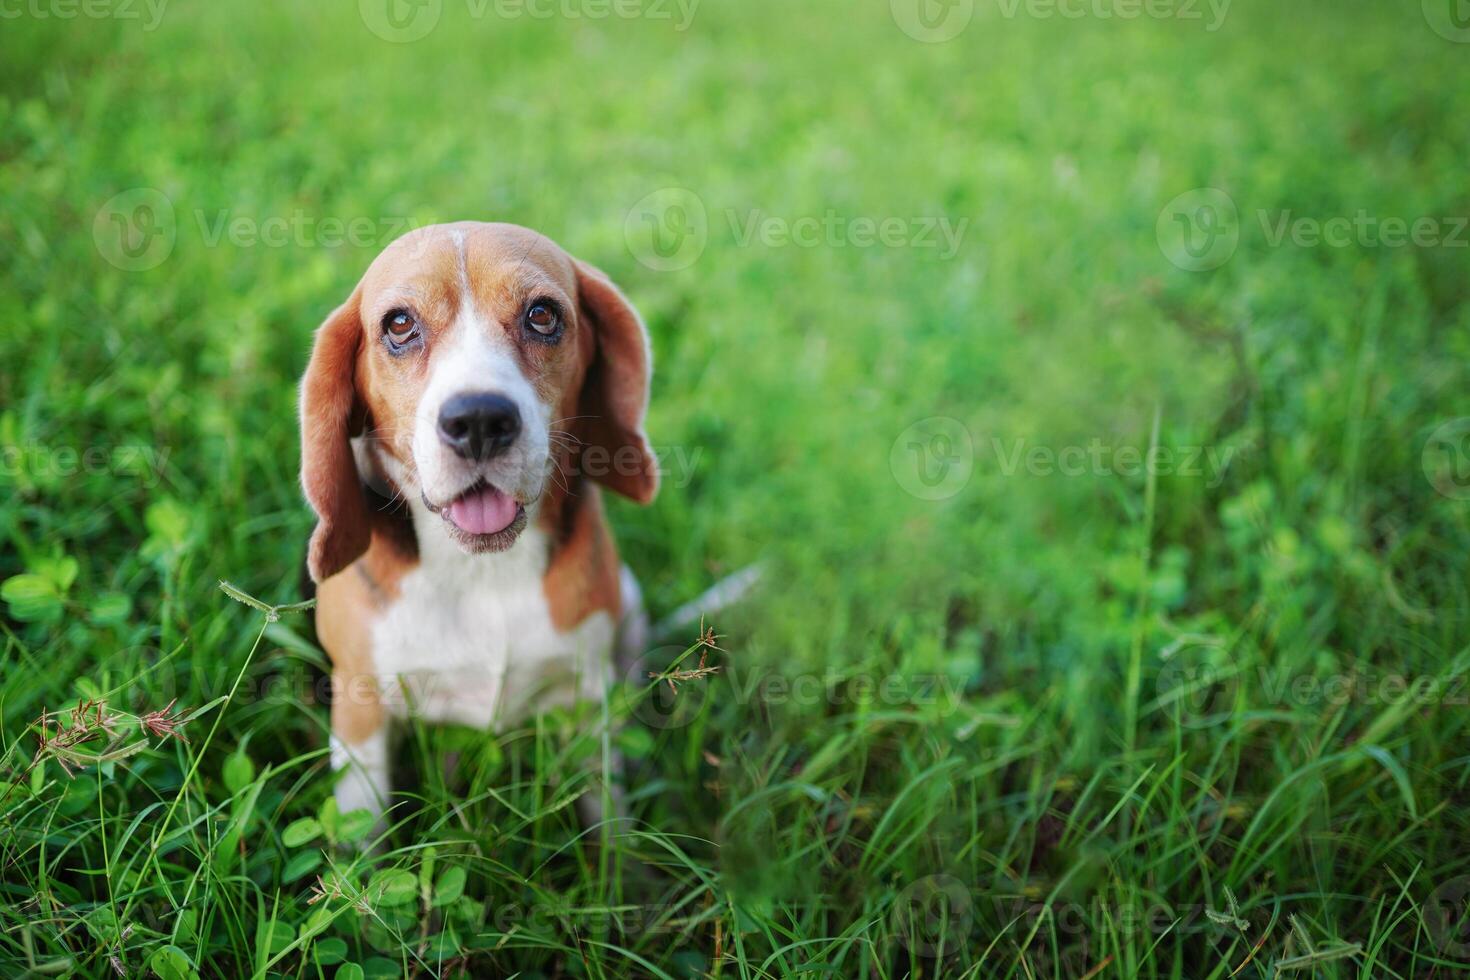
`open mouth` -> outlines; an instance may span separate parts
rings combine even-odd
[[[526,525],[526,514],[523,506],[511,496],[482,481],[439,508],[438,512],[458,540],[473,551],[494,551],[506,549],[512,544]]]

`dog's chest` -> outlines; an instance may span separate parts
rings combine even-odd
[[[548,557],[546,536],[533,526],[509,551],[494,555],[466,556],[451,548],[423,555],[421,565],[402,579],[399,596],[373,627],[373,652],[382,699],[393,714],[484,727],[509,725],[538,709],[602,696],[607,680],[615,624],[608,612],[595,613],[566,633],[555,628],[543,584]]]

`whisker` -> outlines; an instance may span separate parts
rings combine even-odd
[[[564,430],[554,429],[548,430],[548,437],[552,440],[565,440],[567,445],[572,446],[582,446],[586,443],[578,437]]]

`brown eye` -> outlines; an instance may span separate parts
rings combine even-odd
[[[544,336],[551,336],[556,332],[560,324],[560,318],[555,309],[547,303],[538,302],[533,304],[526,312],[526,322],[531,329]]]
[[[384,327],[392,341],[396,343],[403,343],[409,340],[417,333],[418,325],[412,315],[405,311],[395,311],[388,314],[384,319]]]

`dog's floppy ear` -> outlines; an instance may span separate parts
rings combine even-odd
[[[326,319],[317,332],[311,357],[301,383],[300,395],[301,453],[301,479],[306,498],[319,518],[309,544],[307,562],[311,577],[318,584],[353,563],[370,544],[369,515],[350,440],[363,415],[356,389],[356,366],[362,335],[360,319],[360,291],[356,292]]]
[[[600,446],[608,452],[607,465],[585,466],[587,474],[617,492],[643,505],[653,501],[659,485],[658,464],[650,448],[644,428],[652,366],[647,330],[631,304],[601,270],[580,261],[576,262],[580,304],[584,315],[591,320],[596,349],[581,390],[577,413],[587,446]]]

